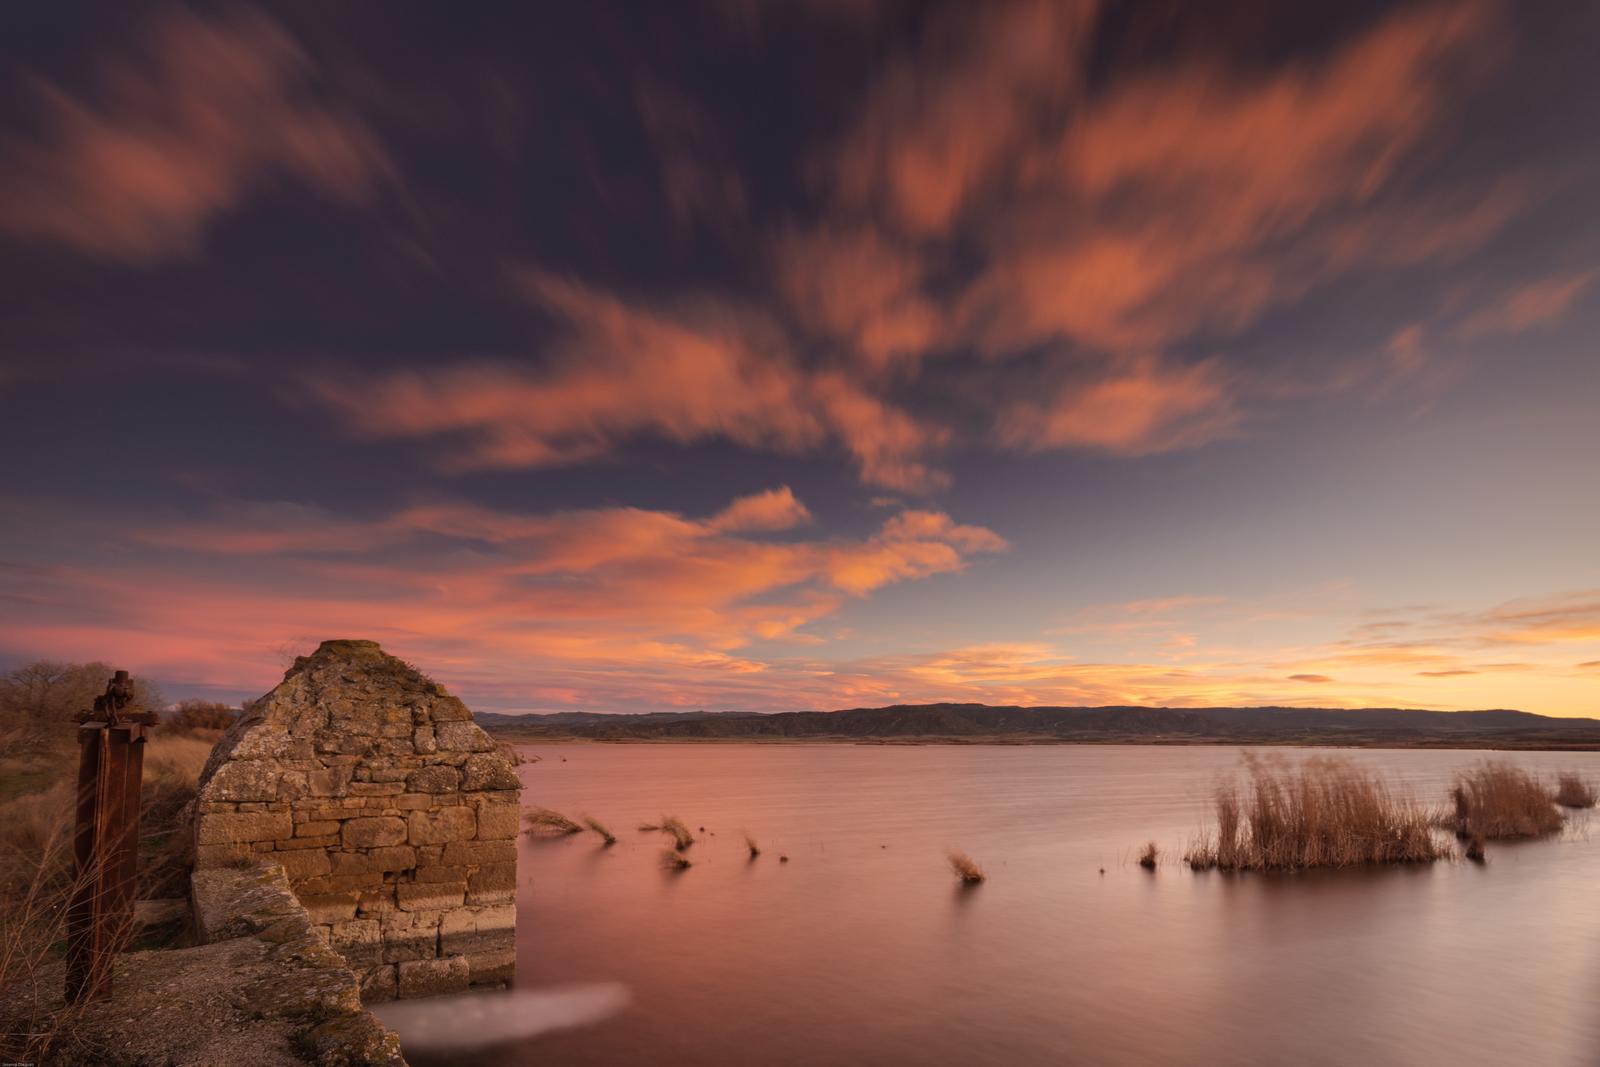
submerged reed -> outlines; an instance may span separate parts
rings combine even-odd
[[[986,874],[976,861],[966,854],[958,850],[951,850],[946,854],[951,867],[963,884],[970,885],[980,884],[986,880]]]
[[[558,812],[548,809],[539,808],[529,811],[524,817],[526,828],[525,833],[532,835],[570,835],[582,832],[582,826]]]
[[[660,859],[663,867],[672,871],[679,871],[687,869],[692,866],[692,862],[678,850],[669,848],[662,851]]]
[[[1553,799],[1556,804],[1569,808],[1594,808],[1600,798],[1591,784],[1575,772],[1563,772],[1558,775],[1557,786]]]
[[[617,839],[607,826],[592,816],[586,814],[581,817],[584,826],[602,838],[604,845],[609,846],[614,845]]]
[[[749,833],[744,833],[744,840],[747,847],[750,859],[755,859],[761,854],[761,850],[757,842]]]
[[[1488,840],[1541,836],[1559,831],[1564,821],[1545,786],[1531,773],[1504,761],[1488,761],[1458,774],[1451,795],[1454,805],[1453,827],[1458,836],[1465,838],[1476,835]]]
[[[1147,844],[1139,857],[1138,862],[1141,867],[1147,870],[1152,870],[1156,868],[1159,855],[1159,847],[1152,841]]]
[[[1247,782],[1242,789],[1236,782],[1220,785],[1215,796],[1216,830],[1193,844],[1185,859],[1193,869],[1256,870],[1341,867],[1372,863],[1431,862],[1448,854],[1435,837],[1431,813],[1408,798],[1396,796],[1382,779],[1341,759],[1314,758],[1297,765],[1246,756]]]
[[[680,852],[684,851],[694,843],[695,839],[683,822],[675,816],[667,816],[662,818],[658,829],[673,838],[675,849]]]

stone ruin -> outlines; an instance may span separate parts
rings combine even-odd
[[[277,687],[250,707],[220,740],[203,773],[196,803],[196,870],[267,858],[281,864],[310,919],[360,978],[363,1000],[374,1001],[463,990],[470,984],[503,983],[512,977],[515,958],[516,840],[520,785],[511,765],[460,700],[371,641],[325,641],[311,656],[298,658]]]

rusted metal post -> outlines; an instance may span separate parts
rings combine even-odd
[[[103,696],[96,698],[94,709],[79,716],[80,766],[74,838],[75,876],[73,897],[68,909],[66,999],[71,1002],[107,996],[111,993],[111,966],[115,952],[126,943],[131,932],[137,868],[137,851],[143,754],[147,729],[157,723],[156,713],[131,710],[132,686],[126,671],[117,671]]]

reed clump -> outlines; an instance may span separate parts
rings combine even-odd
[[[749,833],[744,833],[744,840],[749,854],[749,858],[753,860],[760,856],[761,850],[758,843]]]
[[[986,880],[986,874],[978,863],[965,853],[958,850],[952,850],[947,853],[949,863],[952,869],[964,885],[975,885],[980,884]]]
[[[674,843],[673,848],[679,852],[686,850],[694,843],[695,839],[683,822],[675,816],[665,816],[660,822],[658,829],[672,838]]]
[[[1154,870],[1157,865],[1160,850],[1153,841],[1147,844],[1138,859],[1139,866],[1147,870]]]
[[[1454,806],[1454,829],[1458,836],[1468,838],[1476,835],[1488,840],[1542,836],[1561,830],[1563,819],[1544,784],[1531,773],[1504,761],[1488,761],[1458,774],[1451,795]]]
[[[685,870],[692,866],[692,861],[675,849],[670,848],[662,850],[661,861],[663,867],[672,871],[678,871]]]
[[[1343,867],[1375,863],[1432,862],[1449,854],[1433,834],[1433,815],[1410,799],[1395,794],[1381,778],[1342,759],[1314,758],[1293,766],[1281,760],[1246,757],[1247,782],[1220,784],[1214,798],[1216,829],[1193,845],[1184,860],[1194,869],[1253,870],[1287,870],[1317,867]]]
[[[538,808],[530,811],[524,815],[525,833],[529,835],[560,836],[581,833],[584,827],[562,814],[550,809]]]
[[[581,817],[584,826],[599,836],[607,847],[615,844],[617,839],[608,827],[593,816],[585,814]]]
[[[1578,809],[1595,807],[1600,798],[1593,786],[1576,772],[1563,772],[1558,775],[1557,786],[1553,798],[1555,803],[1563,807]]]

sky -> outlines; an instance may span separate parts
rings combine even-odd
[[[292,657],[328,637],[376,639],[487,711],[795,710],[948,700],[1014,704],[1512,707],[1558,715],[1600,715],[1600,135],[1599,5],[1463,2],[959,2],[688,0],[671,4],[10,4],[0,12],[0,663],[99,659],[157,679],[169,696],[238,700],[270,689]]]

